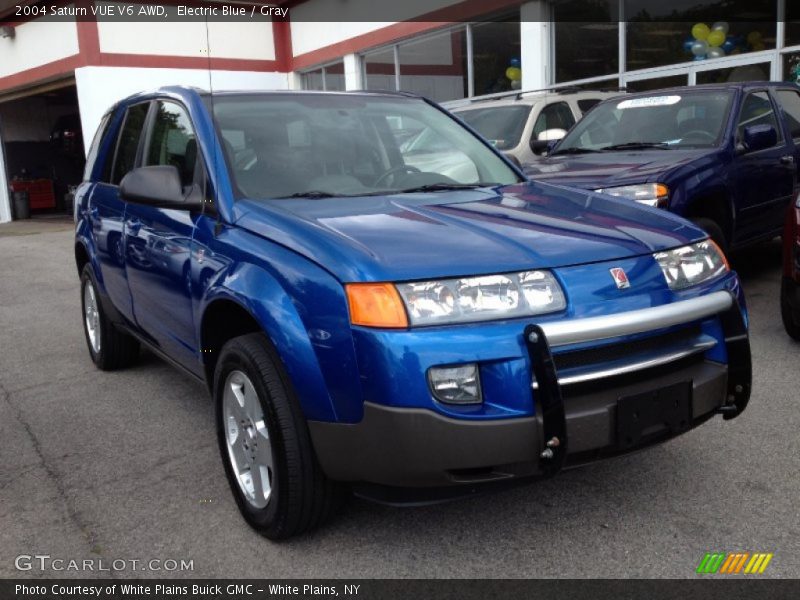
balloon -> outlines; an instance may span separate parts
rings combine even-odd
[[[512,81],[516,81],[521,80],[521,74],[522,76],[521,70],[517,67],[508,67],[505,72],[507,78]]]
[[[683,44],[683,48],[687,53],[691,53],[691,49],[693,44],[694,44],[695,40],[693,37],[687,37],[684,42]]]
[[[715,31],[722,31],[726,36],[729,31],[729,24],[723,20],[719,22],[714,22],[710,30]]]
[[[706,56],[704,55],[695,55],[693,59],[695,61],[701,61],[706,59]]]
[[[509,63],[511,67],[515,67],[518,68],[521,66],[521,62],[519,58],[512,58]]]
[[[752,50],[755,51],[761,51],[765,50],[766,47],[764,43],[760,41],[758,41],[752,45]]]
[[[726,38],[724,33],[720,30],[712,30],[709,34],[707,38],[707,43],[712,47],[719,47],[725,42]]]
[[[725,56],[725,53],[723,49],[718,47],[711,47],[708,52],[707,57],[710,58],[719,58]]]
[[[704,57],[708,53],[709,47],[708,43],[705,41],[699,40],[694,42],[691,48],[691,52],[696,56],[700,56]]]
[[[731,53],[736,47],[736,42],[734,36],[729,35],[726,40],[721,47],[725,53]]]
[[[519,90],[521,87],[521,81],[519,80],[515,80],[511,81],[511,88],[514,90]]]
[[[704,23],[697,23],[692,27],[691,32],[693,36],[696,40],[706,40],[708,37],[711,31],[708,26]]]
[[[759,31],[751,31],[747,36],[746,40],[751,46],[761,42],[762,36]]]

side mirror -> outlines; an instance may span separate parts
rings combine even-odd
[[[770,125],[762,124],[745,127],[743,137],[744,150],[748,152],[753,152],[775,146],[778,141],[777,131]]]
[[[550,152],[558,141],[566,135],[566,130],[559,128],[555,128],[542,131],[535,140],[533,138],[530,143],[531,150],[537,155],[541,155]]]
[[[131,171],[124,176],[120,184],[120,194],[122,199],[127,202],[163,208],[170,208],[188,210],[199,210],[202,206],[199,194],[192,193],[184,194],[177,167],[166,165],[140,167]]]

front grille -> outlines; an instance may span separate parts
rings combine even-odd
[[[653,336],[626,342],[609,344],[602,346],[556,354],[553,357],[558,371],[597,365],[610,362],[637,358],[660,350],[666,347],[679,347],[692,345],[702,333],[700,326],[693,326]]]

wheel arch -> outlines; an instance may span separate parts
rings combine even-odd
[[[711,220],[718,224],[722,231],[730,248],[734,240],[735,222],[735,214],[730,191],[722,184],[698,193],[686,202],[686,206],[682,215],[689,219],[706,218]]]

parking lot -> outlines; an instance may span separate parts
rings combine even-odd
[[[678,439],[638,454],[566,472],[548,481],[452,503],[400,510],[353,499],[330,525],[311,535],[276,544],[258,536],[241,520],[226,482],[216,446],[212,405],[205,390],[149,354],[135,368],[110,374],[96,370],[87,353],[80,320],[78,280],[73,261],[71,224],[64,222],[0,225],[0,490],[0,576],[92,576],[87,572],[16,571],[15,556],[41,553],[64,559],[194,561],[191,573],[152,571],[134,573],[139,576],[246,577],[691,577],[705,552],[774,552],[765,576],[800,577],[800,391],[800,346],[785,335],[779,317],[780,245],[776,242],[751,249],[732,261],[742,275],[751,313],[755,389],[746,414],[728,423],[718,418]]]

